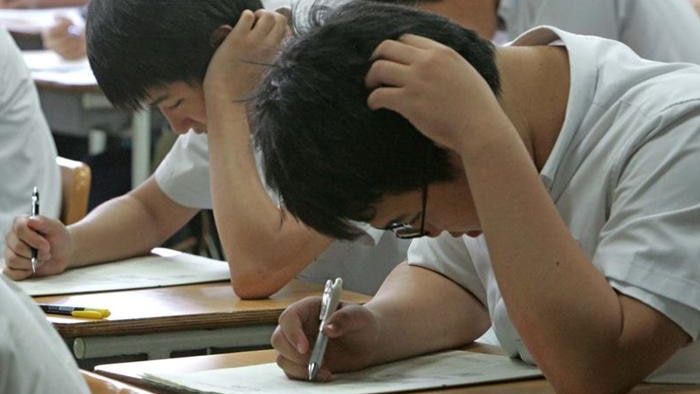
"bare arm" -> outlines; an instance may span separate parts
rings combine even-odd
[[[150,249],[159,245],[183,226],[198,210],[179,205],[167,197],[159,188],[153,176],[136,189],[125,195],[111,200],[94,209],[86,218],[68,227],[74,248],[70,261],[70,266],[77,266],[127,257],[147,253]]]
[[[484,334],[491,324],[485,307],[469,292],[451,280],[439,274],[424,268],[407,264],[401,264],[394,270],[383,284],[374,298],[365,305],[369,309],[376,315],[382,324],[382,329],[379,341],[384,347],[371,364],[376,364],[410,356],[443,349],[453,348],[469,343]]]
[[[204,83],[208,122],[209,149],[214,213],[219,234],[228,259],[235,291],[241,298],[257,298],[269,296],[287,283],[326,248],[331,241],[307,228],[289,216],[282,220],[284,214],[268,196],[260,180],[250,144],[250,132],[244,104],[238,101],[249,93],[259,78],[262,67],[248,62],[273,53],[286,31],[286,22],[281,15],[267,12],[255,22],[255,30],[250,30],[255,17],[252,13],[244,13],[239,22],[220,47],[212,61]]]

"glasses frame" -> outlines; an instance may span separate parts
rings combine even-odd
[[[409,239],[418,238],[426,235],[425,226],[425,220],[427,209],[428,183],[427,176],[427,171],[424,165],[422,184],[422,202],[421,213],[420,228],[418,229],[409,224],[400,222],[395,222],[389,225],[387,229],[393,232],[394,236],[400,239]],[[429,161],[432,147],[432,143],[428,143],[426,155],[426,165]]]

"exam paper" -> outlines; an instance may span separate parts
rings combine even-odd
[[[374,367],[361,371],[339,375],[334,381],[326,383],[317,383],[288,379],[277,365],[272,363],[243,367],[220,369],[181,374],[145,374],[143,379],[154,384],[188,392],[214,394],[265,394],[269,393],[302,394],[325,394],[329,393],[350,394],[384,393],[455,386],[538,377],[542,374],[537,368],[504,356],[483,354],[465,351],[450,351],[425,356],[421,356]]]
[[[32,296],[37,296],[81,293],[158,287],[211,282],[229,280],[229,271],[227,262],[207,258],[163,248],[155,248],[152,252],[155,256],[138,257],[110,263],[71,269],[61,274],[45,277],[27,279],[15,283],[24,291]]]

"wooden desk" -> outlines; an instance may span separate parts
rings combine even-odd
[[[32,77],[37,87],[42,110],[52,131],[60,134],[91,137],[96,131],[113,134],[129,131],[132,142],[131,146],[132,152],[131,175],[133,188],[141,183],[150,175],[151,113],[149,108],[130,113],[116,110],[106,98],[98,86],[86,59],[78,61],[65,61],[52,51],[39,51],[23,51],[24,59],[32,73]]]
[[[281,312],[290,304],[309,295],[321,295],[322,286],[299,281],[294,281],[268,299],[256,300],[242,300],[233,293],[230,282],[212,283],[126,291],[119,291],[73,295],[35,297],[35,302],[106,308],[111,311],[111,316],[101,320],[84,319],[54,315],[47,315],[59,333],[72,347],[74,355],[78,361],[98,358],[131,355],[145,355],[145,359],[169,358],[173,352],[205,349],[208,353],[212,348],[243,349],[270,347],[269,340]],[[345,301],[364,303],[371,297],[346,290],[342,295]],[[86,361],[80,364],[85,369]]]
[[[260,350],[256,351],[192,357],[186,357],[174,359],[99,365],[95,367],[95,371],[99,374],[132,384],[159,393],[169,393],[142,381],[143,373],[158,373],[166,371],[170,373],[187,372],[193,372],[221,368],[227,368],[273,362],[275,361],[275,350]],[[508,393],[531,394],[547,394],[555,392],[545,379],[539,378],[535,379],[518,381],[422,391],[419,393],[460,394],[504,394]],[[681,394],[700,393],[700,386],[678,385],[657,385],[643,384],[636,387],[632,392],[653,394],[664,393],[676,393]],[[500,349],[493,346],[476,344],[467,347],[465,350],[496,354],[500,354]]]

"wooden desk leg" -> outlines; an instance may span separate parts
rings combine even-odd
[[[150,108],[147,107],[133,113],[132,120],[132,153],[132,168],[131,172],[132,188],[136,187],[146,180],[150,174],[151,158],[150,160],[151,142],[150,117],[151,115]]]

